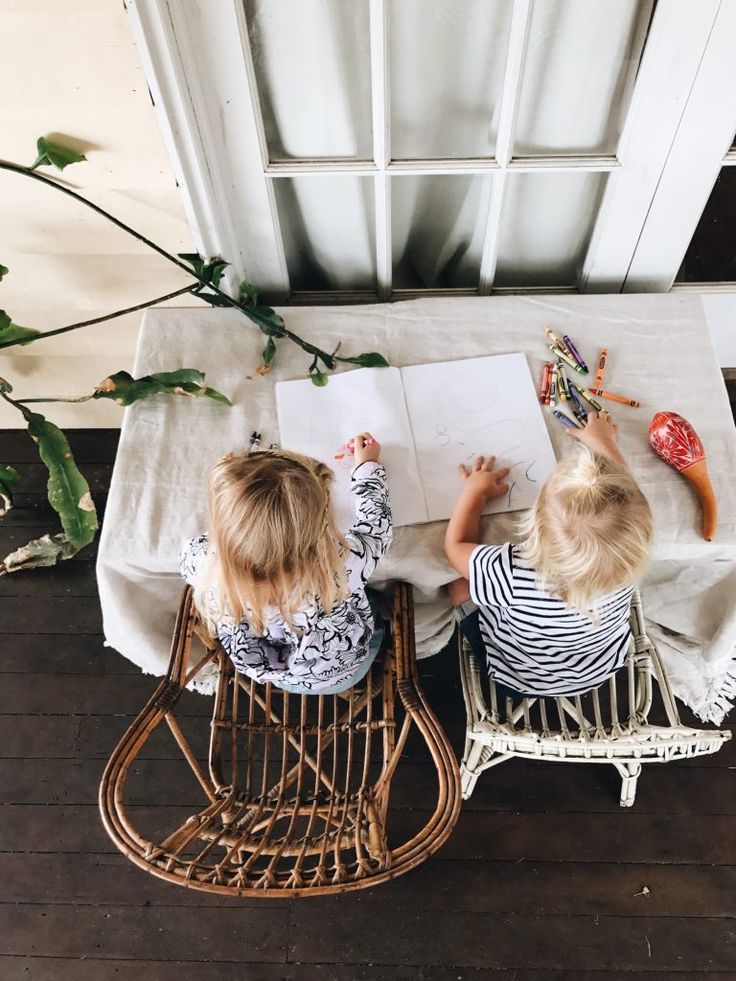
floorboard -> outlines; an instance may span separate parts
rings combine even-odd
[[[287,901],[229,900],[169,885],[143,872],[118,853],[102,828],[95,800],[102,769],[116,742],[158,683],[104,645],[95,581],[95,546],[61,567],[0,578],[0,980],[8,981],[208,981],[466,981],[732,981],[736,976],[736,742],[713,757],[645,768],[634,809],[618,807],[619,782],[611,767],[512,762],[482,776],[452,836],[438,855],[410,874],[374,890],[323,900]],[[148,743],[131,779],[131,811],[141,825],[170,830],[189,814],[200,793],[164,733]],[[15,548],[56,525],[44,495],[46,477],[25,432],[0,433],[0,459],[22,471],[19,508],[0,524],[0,551]],[[419,740],[409,740],[394,787],[392,821],[397,835],[420,819],[434,777]],[[428,696],[458,752],[462,750],[463,714],[455,653],[450,650],[419,665]],[[117,444],[117,432],[90,430],[69,433],[70,443],[103,512]],[[179,713],[197,755],[206,758],[209,699],[186,692]],[[170,805],[158,805],[164,785]]]

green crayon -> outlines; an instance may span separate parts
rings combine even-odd
[[[549,348],[557,358],[561,359],[570,367],[580,374],[584,374],[588,373],[570,357],[554,345],[548,345]]]

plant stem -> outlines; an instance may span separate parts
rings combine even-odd
[[[32,170],[28,167],[0,159],[0,169],[16,173],[44,184],[57,190],[89,208],[138,240],[181,269],[219,297],[229,306],[234,307],[258,325],[258,319],[250,314],[247,308],[214,285],[198,275],[192,268],[136,230],[80,194],[61,184],[52,178]],[[309,353],[316,354],[328,365],[332,359],[329,354],[304,341],[296,334],[284,326],[280,329],[286,337]]]
[[[49,397],[44,397],[28,398],[16,400],[16,404],[19,406],[32,403],[49,403],[53,402],[76,403],[80,403],[85,402],[93,398],[93,395],[87,395],[79,397],[71,398],[57,397],[59,398]]]
[[[13,399],[7,392],[4,392],[0,387],[0,396],[7,402],[19,410],[23,415],[27,422],[33,413],[29,410],[17,400]]]
[[[166,301],[192,291],[195,286],[192,284],[167,294],[139,304],[99,317],[43,332],[34,337],[32,343],[36,342],[42,338],[53,336],[116,318]],[[16,345],[18,341],[0,342],[0,349]]]

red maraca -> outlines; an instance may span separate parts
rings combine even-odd
[[[705,540],[710,541],[715,537],[717,522],[717,503],[706,465],[705,452],[702,443],[690,423],[677,413],[669,412],[657,412],[653,418],[649,430],[650,443],[658,456],[689,480],[697,492],[701,505],[703,521],[702,533]]]

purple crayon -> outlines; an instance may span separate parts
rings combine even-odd
[[[563,335],[563,341],[577,362],[583,370],[584,374],[589,372],[588,367],[582,358],[568,335]]]

